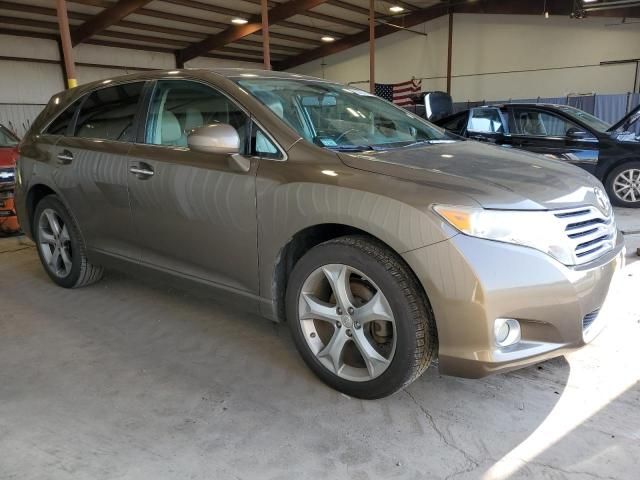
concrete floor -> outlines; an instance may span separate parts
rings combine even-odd
[[[519,371],[476,381],[439,376],[434,367],[406,390],[384,400],[368,402],[346,397],[324,386],[307,370],[295,351],[287,329],[208,301],[110,272],[100,284],[72,292],[55,287],[40,268],[34,248],[20,237],[0,240],[0,479],[218,479],[311,479],[438,478],[638,479],[640,470],[640,364],[637,351],[640,344],[640,262],[630,255],[627,267],[619,273],[603,312],[611,324],[594,343],[574,354]],[[639,246],[640,212],[623,212],[630,243]]]

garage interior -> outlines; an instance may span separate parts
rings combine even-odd
[[[471,380],[442,376],[432,367],[412,385],[388,398],[369,402],[350,397],[324,386],[300,361],[287,327],[150,279],[140,280],[123,272],[107,271],[103,281],[84,289],[64,290],[51,283],[40,264],[34,243],[19,232],[0,236],[0,479],[154,479],[423,478],[496,479],[519,478],[580,479],[637,479],[640,468],[640,363],[636,352],[640,341],[640,209],[615,207],[616,221],[626,243],[626,265],[617,273],[601,313],[609,326],[590,345],[569,355],[507,373]],[[376,92],[376,86],[414,81],[422,92],[441,91],[450,94],[457,110],[497,102],[565,102],[612,122],[640,103],[640,2],[623,0],[409,0],[0,0],[0,123],[22,138],[53,95],[67,88],[130,73],[188,68],[235,68],[268,69],[313,76]]]

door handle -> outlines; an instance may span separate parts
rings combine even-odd
[[[73,155],[70,151],[66,150],[63,150],[63,151],[57,154],[57,163],[62,165],[66,165],[71,163],[73,160]]]
[[[145,179],[153,176],[155,172],[151,166],[142,162],[139,166],[132,166],[129,168],[129,172],[135,175],[140,179]]]

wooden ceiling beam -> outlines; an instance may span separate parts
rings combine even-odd
[[[393,18],[393,24],[403,28],[409,28],[434,19],[447,14],[451,8],[455,13],[530,15],[543,15],[539,0],[520,0],[516,2],[509,0],[477,0],[472,2],[468,1],[453,2],[449,4],[439,3],[425,9],[409,12],[405,15]],[[336,53],[340,52],[369,41],[368,30],[364,30],[313,50],[306,51],[299,55],[274,64],[274,69],[281,70],[290,68]],[[547,0],[547,10],[552,15],[563,15],[568,16],[572,11],[573,3],[560,0]],[[602,16],[633,17],[640,17],[640,7],[626,9],[594,12]],[[375,39],[399,31],[399,29],[388,23],[381,23],[375,27]]]
[[[369,41],[369,30],[366,29],[315,49],[287,59],[274,65],[274,69],[283,70],[290,68],[336,53],[340,52]],[[394,19],[394,23],[403,27],[408,28],[442,16],[448,12],[448,7],[442,4],[438,4],[433,7],[421,10],[415,11],[410,14]],[[388,24],[378,24],[375,28],[375,38],[379,38],[398,31],[398,29]]]
[[[333,16],[310,11],[306,11],[299,14],[300,15],[320,20],[331,23],[343,25],[352,28],[359,29],[365,27],[366,23],[353,22],[348,20]],[[281,3],[270,1],[268,3],[271,8],[274,8],[282,4]],[[242,0],[250,3],[258,5],[260,4],[260,0]],[[298,27],[302,24],[293,23]],[[276,22],[280,25],[283,25],[283,22]]]
[[[230,26],[225,23],[213,21],[208,19],[188,16],[143,8],[134,13],[140,15],[193,25],[197,25],[210,28],[216,28],[223,30]],[[272,38],[316,46],[322,43],[318,40],[291,35],[279,34],[270,31]],[[323,35],[330,35],[333,33],[329,30],[319,29],[295,23],[287,22],[279,22],[279,25],[283,26],[288,23],[287,28],[309,31]],[[105,8],[113,3],[108,0],[66,0],[70,3],[74,3]]]
[[[118,2],[107,8],[91,18],[81,25],[73,29],[71,34],[73,45],[76,45],[107,29],[109,27],[116,24],[127,16],[138,10],[152,0],[119,0]]]
[[[209,35],[203,32],[197,32],[156,25],[123,20],[117,24],[118,27],[129,28],[137,31],[161,33],[175,36],[179,36],[201,40]],[[0,10],[33,13],[41,15],[55,17],[56,15],[56,10],[52,8],[26,5],[0,0]],[[272,42],[272,50],[291,53],[301,53],[305,48],[278,44]],[[89,14],[69,11],[68,15],[70,19],[81,20],[85,21],[93,16]],[[262,43],[258,41],[248,40],[240,40],[235,43],[255,47],[262,47]],[[296,41],[298,37],[290,37],[285,35],[287,41]],[[312,40],[308,43],[315,45],[320,43],[316,41]]]
[[[224,46],[261,30],[262,27],[261,16],[259,14],[250,16],[247,24],[230,27],[220,33],[210,36],[198,43],[191,45],[180,51],[177,55],[179,62],[183,63],[207,52]],[[321,4],[327,0],[289,0],[288,2],[280,4],[269,11],[269,24],[274,24]]]

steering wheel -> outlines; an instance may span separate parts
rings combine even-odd
[[[350,133],[359,131],[359,129],[355,128],[351,128],[340,134],[335,140],[336,143],[339,143],[346,135]]]

